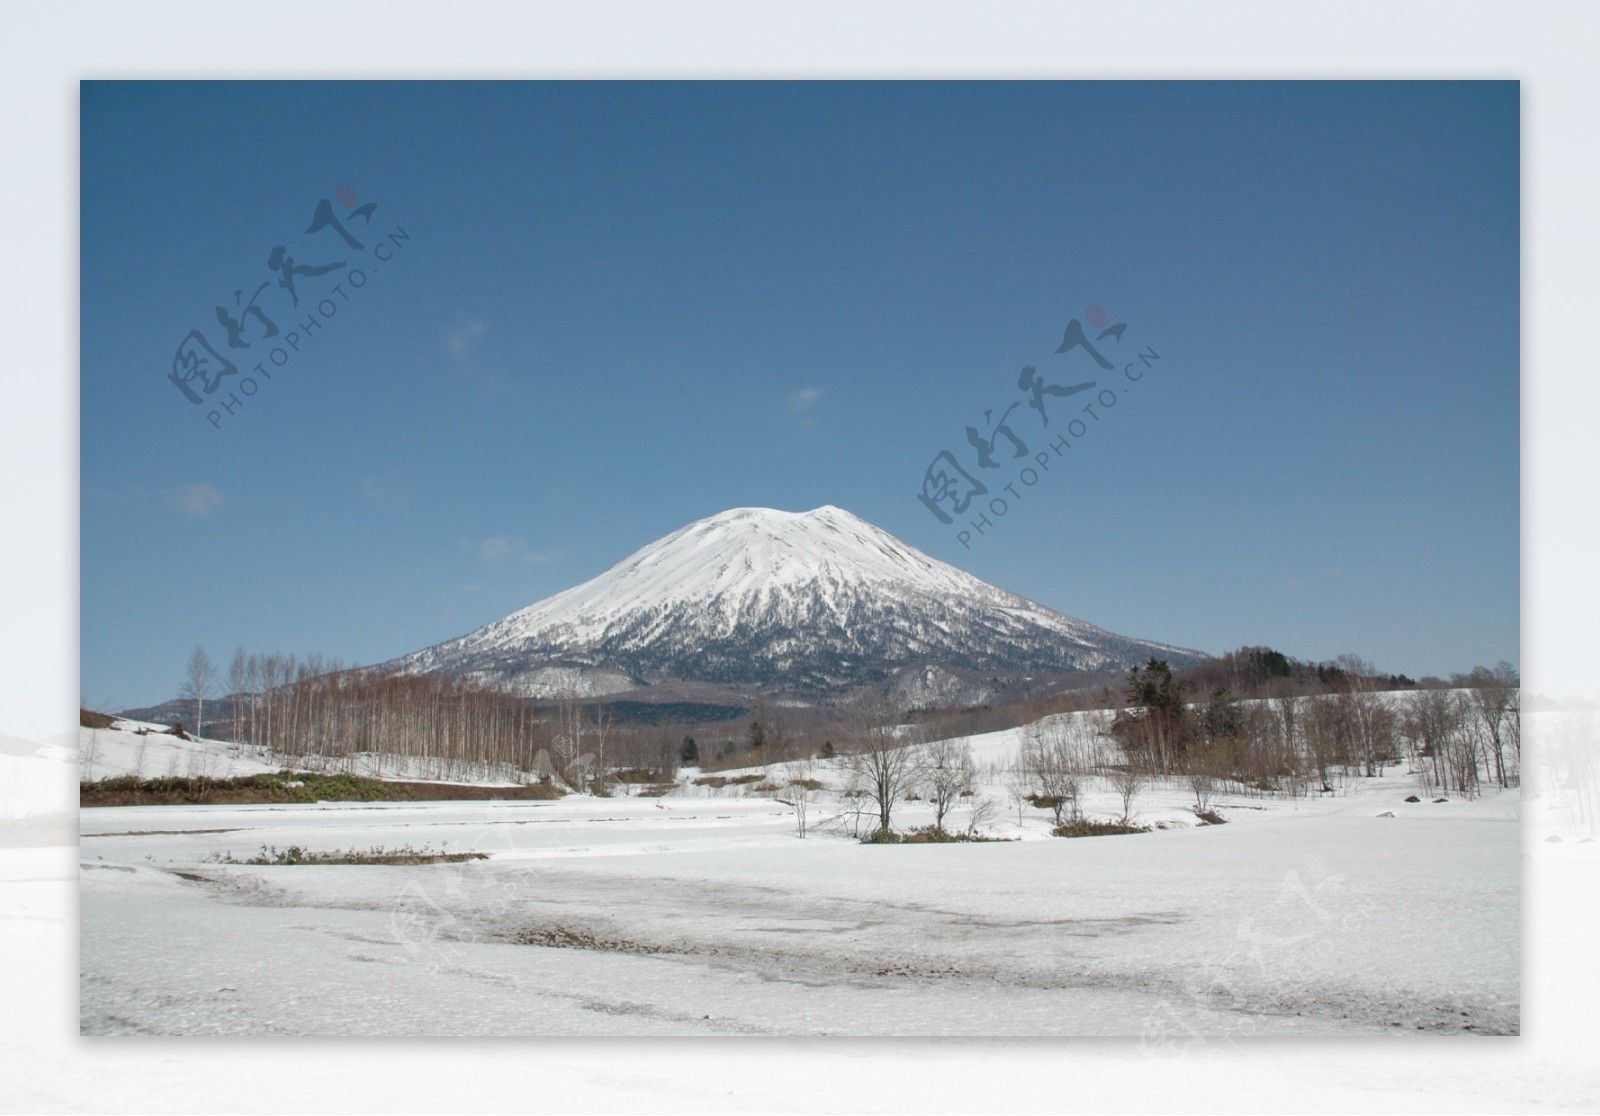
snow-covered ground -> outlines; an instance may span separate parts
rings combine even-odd
[[[249,1042],[151,1047],[79,1040],[81,985],[85,1024],[117,1025],[107,1004],[122,999],[125,1020],[186,1018],[193,1029],[248,1029],[261,1018],[382,1031],[381,1011],[396,1012],[395,1029],[449,1030],[463,1018],[482,1024],[500,1013],[533,1012],[510,1002],[516,981],[542,989],[534,999],[548,1028],[577,1018],[594,1034],[601,1024],[709,1029],[716,1020],[671,1021],[605,1010],[655,1002],[673,962],[669,956],[477,943],[476,929],[502,918],[517,903],[554,921],[565,916],[562,891],[516,892],[516,873],[557,885],[591,875],[621,898],[601,913],[664,935],[623,885],[632,876],[668,880],[701,875],[697,897],[714,883],[750,898],[746,917],[782,897],[804,865],[814,869],[804,895],[884,883],[884,857],[895,857],[881,916],[903,917],[912,903],[930,908],[910,915],[936,926],[937,907],[964,910],[970,901],[958,893],[942,903],[914,888],[925,859],[942,853],[1056,856],[1071,850],[1072,881],[1093,884],[1126,908],[1158,898],[1139,889],[1139,869],[1117,881],[1114,861],[1139,847],[1118,842],[1258,841],[1228,890],[1218,890],[1182,924],[1152,922],[1131,931],[1153,945],[1212,925],[1217,947],[1207,958],[1228,968],[1265,967],[1298,980],[1293,944],[1265,939],[1295,936],[1260,917],[1270,907],[1286,919],[1299,904],[1291,869],[1327,912],[1332,892],[1374,887],[1379,870],[1390,873],[1384,920],[1429,928],[1441,948],[1450,949],[1457,909],[1438,913],[1452,880],[1473,875],[1474,846],[1449,840],[1465,816],[1432,815],[1441,822],[1414,854],[1398,850],[1391,838],[1430,817],[1376,819],[1363,831],[1355,827],[1382,804],[1351,795],[1337,802],[1281,804],[1273,826],[1263,811],[1229,809],[1230,826],[1119,838],[956,847],[811,845],[766,885],[751,886],[723,865],[758,853],[744,844],[717,857],[715,838],[743,835],[771,850],[800,848],[778,814],[761,819],[762,804],[712,796],[655,806],[646,800],[378,807],[442,822],[452,813],[465,841],[497,854],[495,859],[459,867],[250,869],[264,886],[204,884],[172,875],[180,859],[226,848],[243,857],[264,841],[282,842],[297,826],[323,836],[324,847],[347,847],[376,834],[340,831],[363,817],[393,843],[429,841],[400,814],[353,807],[235,808],[259,832],[195,833],[220,825],[217,809],[86,811],[85,833],[181,828],[184,834],[125,837],[52,837],[51,819],[69,808],[76,771],[71,748],[15,740],[6,771],[17,791],[8,820],[30,828],[22,841],[0,831],[0,844],[67,847],[0,847],[0,975],[10,1009],[0,1015],[0,1106],[15,1111],[210,1111],[316,1108],[372,1111],[503,1110],[511,1096],[552,1110],[791,1111],[1058,1111],[1065,1107],[1133,1111],[1593,1111],[1600,1098],[1600,1070],[1593,1065],[1593,1005],[1600,997],[1593,957],[1597,867],[1595,769],[1600,713],[1530,714],[1521,855],[1525,910],[1523,1037],[1513,1042],[1252,1042],[1217,1029],[1192,1035],[1169,1020],[1155,995],[1128,1041],[1075,1044],[1065,1065],[1063,1046],[1022,1042],[819,1043],[796,1038],[749,1045],[708,1040],[688,1046],[574,1040],[519,1048],[511,1070],[503,1047],[453,1043],[449,1047],[361,1046],[361,1072],[351,1071],[351,1046],[308,1039],[275,1044],[273,1058]],[[1304,834],[1342,824],[1380,843],[1347,846],[1358,867],[1336,888],[1316,889],[1310,865],[1295,863],[1296,845],[1272,851],[1274,834]],[[933,1000],[904,975],[899,991],[846,984],[827,993],[838,1004],[855,989],[860,1006],[956,1008],[956,977],[945,977]],[[808,985],[746,976],[741,987],[789,992],[754,1006],[788,1020],[812,992]],[[1403,971],[1416,948],[1415,935],[1368,935],[1376,943],[1360,963]],[[707,846],[675,857],[607,840],[631,826],[636,844],[646,831],[652,816],[663,844],[686,844],[692,830]],[[1097,996],[1085,987],[1035,990],[1028,997],[1052,996],[1052,1019]],[[1171,879],[1187,862],[1161,853],[1168,870],[1152,879],[1177,902],[1204,888]],[[726,982],[741,978],[714,954],[676,960]],[[948,872],[992,893],[1004,885],[945,860]],[[1130,947],[1104,933],[1081,944],[1137,960]],[[739,910],[726,904],[711,929],[732,937]],[[825,859],[869,875],[819,880]],[[747,928],[745,939],[793,941],[799,934]],[[1165,1003],[1206,1018],[1188,989]],[[952,919],[937,947],[953,951],[961,933]],[[582,916],[594,897],[574,887],[571,910]],[[353,880],[351,894],[329,904],[318,896]],[[1477,903],[1484,879],[1462,892],[1461,910]],[[1373,972],[1357,966],[1352,988],[1371,987]],[[1255,893],[1262,902],[1240,907],[1236,888]],[[619,966],[631,962],[651,978],[634,981]],[[1243,870],[1266,860],[1266,876],[1248,880]],[[714,809],[698,821],[665,811]],[[1420,874],[1422,902],[1404,902]],[[1137,806],[1148,821],[1157,807],[1154,798]],[[659,906],[662,883],[641,897]],[[1476,807],[1490,814],[1507,808],[1490,800]],[[1151,953],[1153,976],[1171,968]],[[489,885],[504,899],[478,902]],[[628,823],[580,819],[627,815]],[[1051,886],[1067,889],[1070,878],[1060,872]],[[528,851],[521,864],[507,857],[515,848]],[[1338,871],[1350,865],[1323,859],[1322,867]],[[1428,857],[1440,859],[1439,872],[1425,870]],[[196,876],[220,869],[200,861]],[[1231,846],[1194,844],[1195,853]],[[566,845],[548,838],[563,826]],[[127,916],[124,933],[108,920]],[[1373,784],[1397,790],[1390,776]],[[453,897],[467,917],[451,915]],[[991,981],[1000,1000],[1009,989]]]
[[[215,740],[181,738],[166,731],[169,726],[119,719],[106,729],[81,728],[78,754],[80,779],[86,781],[129,775],[149,779],[165,777],[225,779],[274,772],[281,769],[263,750]]]
[[[81,1026],[85,1033],[696,1035],[1132,1035],[1149,1049],[1201,1047],[1268,1035],[1517,1034],[1520,1012],[1518,805],[1515,791],[1466,802],[1405,804],[1414,784],[1393,770],[1314,801],[1219,797],[1227,826],[1195,827],[1185,787],[1155,785],[1134,804],[1139,821],[1174,826],[1146,834],[1073,840],[1050,838],[1045,812],[1003,807],[988,831],[1027,840],[953,845],[861,846],[831,796],[811,806],[811,834],[798,838],[792,809],[745,787],[692,787],[663,799],[570,797],[562,801],[87,809],[81,817]],[[247,866],[216,861],[255,855],[263,845],[327,851],[397,846],[490,853],[488,861],[414,866]],[[1019,739],[1014,731],[976,739],[979,761],[1006,761]],[[901,803],[894,820],[901,829],[932,820],[926,803]],[[1084,802],[1091,816],[1116,816],[1121,803],[1098,788]]]
[[[492,786],[518,785],[531,779],[506,765],[492,765],[416,756],[364,753],[334,757],[308,756],[272,756],[266,749],[206,738],[181,738],[166,732],[169,726],[119,719],[106,729],[81,728],[78,756],[79,779],[87,781],[130,775],[148,779],[167,777],[225,779],[275,772],[285,769],[350,774],[389,780],[464,783]]]

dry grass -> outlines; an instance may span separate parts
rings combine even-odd
[[[719,789],[725,786],[750,784],[762,781],[765,777],[759,774],[748,774],[734,777],[712,776],[704,776],[697,778],[693,781],[695,786],[708,786],[714,789]]]
[[[355,849],[318,851],[292,845],[282,849],[263,845],[259,855],[246,859],[235,859],[231,853],[215,854],[210,858],[211,862],[227,864],[284,866],[301,865],[417,865],[439,863],[456,863],[478,859],[488,859],[488,854],[480,852],[449,853],[432,851],[427,846],[419,850],[408,845],[393,849],[377,846],[364,850]]]
[[[1139,833],[1149,832],[1151,827],[1129,823],[1094,821],[1086,819],[1081,819],[1052,828],[1051,832],[1053,836],[1070,838]]]
[[[380,780],[360,776],[281,771],[276,773],[223,779],[168,777],[146,779],[124,776],[80,783],[80,806],[98,806],[283,803],[329,801],[393,801],[493,799],[556,799],[563,795],[552,783],[513,787],[494,787]]]

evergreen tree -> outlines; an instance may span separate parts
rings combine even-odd
[[[1152,656],[1143,670],[1135,666],[1130,672],[1125,697],[1127,707],[1119,711],[1112,723],[1111,732],[1123,747],[1132,762],[1141,761],[1152,770],[1167,773],[1186,750],[1191,727],[1188,711],[1184,703],[1183,684],[1174,677],[1169,663]]]

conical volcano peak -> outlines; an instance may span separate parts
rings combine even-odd
[[[694,522],[638,550],[597,577],[468,634],[395,661],[400,669],[455,673],[524,690],[553,663],[577,663],[645,679],[777,684],[822,691],[838,690],[883,678],[904,665],[932,662],[970,670],[1039,672],[1125,669],[1156,653],[1180,663],[1202,657],[1194,652],[1114,635],[994,586],[922,552],[840,507],[825,505],[803,512],[740,506]]]

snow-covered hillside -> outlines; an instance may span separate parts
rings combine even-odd
[[[222,741],[179,737],[169,732],[167,725],[118,719],[108,728],[79,728],[79,779],[86,782],[129,775],[147,779],[165,777],[223,779],[273,772],[282,768],[261,750]]]
[[[1116,635],[1013,594],[930,557],[839,507],[826,506],[802,513],[742,507],[699,521],[645,547],[597,577],[464,636],[383,665],[388,668],[466,674],[528,693],[548,693],[548,664],[590,664],[651,680],[667,678],[728,682],[774,682],[824,689],[883,679],[894,667],[926,662],[990,671],[1121,670],[1156,654],[1177,664],[1197,660],[1201,653]]]

